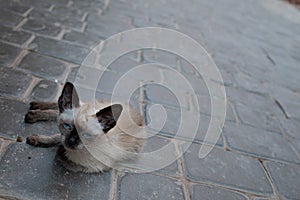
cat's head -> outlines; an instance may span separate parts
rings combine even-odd
[[[104,134],[108,134],[111,129],[115,127],[123,109],[122,104],[113,104],[96,111],[90,108],[86,105],[80,105],[79,97],[73,84],[68,81],[64,86],[62,93],[58,100],[59,113],[59,129],[62,134],[63,138],[63,144],[65,148],[74,150],[83,148],[82,137],[86,138],[93,139]]]

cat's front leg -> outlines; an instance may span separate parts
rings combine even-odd
[[[61,134],[56,134],[51,136],[41,135],[32,135],[28,137],[27,136],[26,143],[31,145],[33,145],[31,146],[42,147],[51,147],[56,145],[61,144]]]
[[[46,102],[36,101],[32,101],[31,103],[30,101],[30,106],[29,110],[58,110],[58,103],[56,102]]]
[[[25,116],[25,122],[29,123],[33,123],[39,121],[56,121],[58,116],[58,110],[29,110],[27,114]]]

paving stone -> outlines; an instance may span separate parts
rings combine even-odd
[[[118,58],[118,59],[112,62],[108,67],[108,69],[113,71],[116,72],[120,72],[124,74],[124,75],[128,72],[129,74],[132,73],[133,78],[140,79],[145,78],[143,77],[147,76],[147,73],[144,74],[140,77],[136,75],[135,75],[134,70],[136,70],[135,72],[138,73],[137,69],[141,69],[143,67],[142,64],[143,63],[138,62],[136,56],[137,56],[137,52],[132,52]],[[157,74],[156,72],[150,75],[152,75],[153,76]]]
[[[28,106],[22,102],[15,100],[8,99],[1,97],[0,100],[0,125],[1,123],[0,130],[0,135],[5,136],[3,137],[13,138],[15,139],[19,133],[19,131],[25,115],[27,111]]]
[[[299,156],[300,154],[300,139],[295,139],[291,141],[290,142],[297,152]]]
[[[65,198],[80,199],[108,199],[109,197],[110,185],[111,177],[110,173],[96,174],[74,173],[67,170],[60,165],[55,159],[56,149],[54,148],[36,148],[26,144],[15,143],[10,145],[8,150],[7,150],[0,163],[1,190],[0,190],[2,195],[11,196],[22,199],[61,199]]]
[[[114,90],[116,87],[120,88],[117,93],[114,93],[114,96],[118,96],[120,97],[124,96],[127,97],[129,88],[138,89],[140,86],[140,82],[136,80],[130,79],[132,78],[127,78],[125,82],[120,83],[118,82],[123,75],[122,73],[110,71],[105,71],[101,69],[99,69],[81,66],[81,68],[74,68],[69,75],[69,80],[72,80],[77,82],[83,88],[89,89],[94,91],[94,93],[99,92],[109,94],[113,94]],[[90,85],[95,85],[90,83],[97,83],[97,85],[93,87],[92,89]],[[123,88],[125,90],[119,90]]]
[[[122,73],[110,71],[104,71],[104,72],[99,81],[98,86],[98,90],[103,92],[120,96],[127,96],[128,94],[129,89],[133,89],[136,90],[140,88],[140,81],[136,79],[132,79],[131,77],[125,76],[125,79],[121,79],[124,74]],[[118,89],[117,93],[116,93],[115,89]]]
[[[99,22],[103,22],[114,23],[118,24],[121,28],[120,24],[126,25],[130,25],[131,27],[130,18],[127,14],[130,13],[139,13],[143,12],[136,9],[136,11],[133,11],[135,2],[134,4],[134,2],[127,3],[129,2],[123,2],[121,3],[118,2],[110,4],[107,8],[102,8],[101,12],[94,13],[96,12],[91,12],[88,16],[87,21],[88,23],[95,24]],[[117,6],[121,4],[126,5],[124,6]],[[109,10],[109,12],[105,11]]]
[[[273,113],[278,113],[282,114],[278,111],[280,111],[273,100],[269,97],[265,95],[261,95],[256,93],[246,91],[241,89],[230,87],[228,88],[226,88],[226,93],[228,100],[232,101],[235,105],[235,103],[239,103],[244,105],[252,109],[257,110],[269,110],[275,112]]]
[[[183,191],[181,186],[182,184],[178,181],[173,180],[168,178],[150,174],[128,174],[118,179],[118,199],[122,200],[133,199],[138,199],[142,200],[147,199],[184,199]]]
[[[161,73],[158,69],[158,66],[154,64],[148,64],[144,65],[140,64],[139,63],[134,61],[130,63],[130,61],[126,63],[126,57],[124,57],[117,61],[117,62],[121,62],[125,61],[124,64],[128,64],[131,65],[130,67],[126,66],[120,67],[118,68],[119,65],[115,65],[118,63],[114,63],[107,69],[111,69],[118,72],[122,74],[120,81],[122,81],[122,84],[125,84],[129,86],[130,82],[136,82],[140,84],[138,85],[143,85],[144,89],[149,84],[161,84],[162,78]],[[131,59],[131,55],[129,54],[130,55],[125,55],[130,59]],[[126,69],[128,69],[128,70],[127,72]],[[129,69],[128,68],[132,67]]]
[[[14,31],[10,28],[4,26],[0,26],[0,39],[4,41],[17,44],[22,45],[31,37],[31,34],[21,31]]]
[[[225,123],[223,131],[224,134],[229,146],[234,149],[245,152],[254,156],[259,157],[275,159],[287,161],[292,162],[300,163],[300,159],[297,156],[293,151],[288,143],[281,134],[255,128],[248,126],[242,125],[238,125],[231,123]]]
[[[1,8],[6,10],[20,14],[23,14],[30,9],[30,6],[26,5],[20,5],[20,3],[14,1],[6,0],[2,0],[0,3]]]
[[[39,37],[38,37],[30,44],[35,47],[34,50],[43,54],[44,54],[57,58],[75,63],[79,64],[83,61],[90,51],[89,49],[76,45],[71,44],[61,41],[59,41],[51,39]]]
[[[299,139],[300,141],[300,125],[298,121],[292,118],[288,119],[282,118],[280,120],[280,124],[283,129],[283,133],[288,135],[292,139]]]
[[[274,114],[264,109],[259,111],[260,110],[254,110],[241,104],[236,104],[236,107],[238,115],[243,123],[248,125],[253,126],[257,128],[260,128],[274,132],[280,132],[280,125],[277,118],[274,115]]]
[[[225,86],[232,86],[236,83],[235,82],[233,78],[233,74],[236,73],[234,69],[235,69],[232,63],[228,64],[228,59],[226,56],[226,62],[217,62],[219,61],[215,59],[214,61],[216,64],[219,72],[222,77],[224,85]],[[180,58],[179,61],[181,71],[189,75],[195,76],[201,76],[200,73],[199,69],[196,68],[184,59]],[[203,90],[203,93],[201,92],[200,94],[207,94],[207,89],[206,86]],[[226,71],[228,67],[231,70]],[[204,90],[205,88],[206,90]]]
[[[163,84],[170,85],[172,84],[174,88],[178,88],[175,90],[182,91],[182,93],[186,93],[194,95],[194,94],[209,95],[209,92],[206,84],[203,78],[200,76],[189,74],[182,73],[178,71],[166,70],[163,71],[164,80]]]
[[[157,63],[169,66],[169,67],[174,68],[176,69],[178,64],[177,64],[179,57],[176,55],[167,51],[163,51],[158,49],[143,49],[143,63]]]
[[[96,1],[92,0],[84,1],[79,1],[75,0],[77,1],[73,1],[72,7],[76,9],[80,9],[87,12],[91,12],[91,13],[95,12],[97,13],[101,11],[105,5],[103,1]]]
[[[224,84],[226,87],[235,86],[237,85],[234,78],[234,74],[238,73],[237,64],[236,65],[235,61],[228,61],[231,59],[225,56],[223,57],[225,58],[220,61],[216,59],[214,59],[214,63],[215,62],[222,77]]]
[[[5,95],[21,97],[22,95],[26,90],[30,83],[31,79],[31,77],[27,74],[18,70],[13,70],[12,68],[4,67],[0,67],[0,75],[1,79],[0,88],[0,93]]]
[[[267,91],[264,85],[265,82],[255,79],[255,77],[247,76],[249,75],[241,73],[237,73],[233,75],[238,88],[242,88],[248,91],[258,93],[265,94]]]
[[[54,24],[58,24],[62,26],[66,26],[66,27],[74,29],[81,30],[83,26],[83,22],[71,16],[58,15],[49,11],[44,10],[40,10],[34,9],[29,15],[29,19],[33,19]]]
[[[50,2],[43,2],[46,3],[50,3],[55,6],[54,9],[56,7],[67,6],[67,5],[69,1],[67,0],[54,0]],[[37,0],[27,0],[30,2],[31,1],[35,4]]]
[[[85,46],[91,48],[96,46],[104,39],[100,37],[95,35],[89,34],[82,32],[72,31],[67,33],[63,36],[63,39],[77,44],[80,45]]]
[[[152,136],[152,137],[146,139],[146,141],[142,151],[140,152],[143,153],[153,153],[160,150],[168,145],[171,145],[172,153],[173,153],[172,157],[177,158],[178,156],[176,152],[175,145],[173,142],[163,137],[156,136]],[[159,173],[175,175],[179,175],[180,173],[178,168],[177,159],[172,163],[171,163],[163,168],[158,170]]]
[[[91,33],[95,35],[97,35],[101,37],[107,38],[115,34],[128,30],[134,28],[128,23],[124,23],[123,19],[122,21],[116,19],[112,19],[108,21],[107,22],[106,20],[104,24],[102,19],[101,21],[96,20],[93,24],[92,22],[88,22],[86,26],[86,32],[90,34]],[[107,26],[107,24],[105,23],[109,23],[110,25],[111,26]]]
[[[44,35],[51,36],[55,37],[56,36],[61,32],[62,28],[54,24],[52,24],[45,22],[40,21],[32,19],[29,19],[22,27],[23,29],[31,31],[35,33],[41,34]]]
[[[0,25],[4,25],[11,26],[11,27],[15,26],[23,20],[23,17],[19,15],[15,14],[12,12],[4,10],[1,10],[0,15]]]
[[[207,134],[208,128],[211,118],[210,116],[202,114],[202,115],[197,114],[183,110],[174,109],[166,107],[159,106],[154,104],[146,104],[146,116],[147,128],[152,131],[159,132],[159,134],[166,135],[174,137],[174,135],[178,139],[196,142],[204,142],[205,137]],[[222,145],[223,141],[221,135],[217,140],[217,145]],[[198,128],[196,123],[198,118],[199,119]],[[214,126],[214,122],[212,122],[212,126]],[[182,131],[179,130],[180,125]],[[214,144],[208,143],[214,145]]]
[[[30,96],[30,99],[34,101],[43,101],[48,102],[53,101],[56,96],[58,88],[56,83],[51,81],[45,80],[41,80],[35,87],[32,92]]]
[[[21,51],[21,49],[7,44],[1,43],[0,44],[0,65],[10,66],[17,57]]]
[[[300,113],[298,108],[300,107],[300,102],[299,104],[300,98],[300,94],[296,92],[291,91],[288,89],[279,87],[275,87],[275,89],[273,85],[273,87],[270,87],[270,95],[274,97],[280,104],[289,117],[292,117],[297,119],[300,120]]]
[[[299,180],[300,172],[300,166],[298,165],[287,164],[272,162],[265,162],[265,164],[274,182],[277,189],[278,189],[279,193],[283,198],[284,199],[299,199],[300,193],[298,187],[300,183],[300,178]]]
[[[282,89],[287,89],[291,91],[295,91],[299,93],[299,89],[297,86],[298,81],[299,83],[299,78],[297,75],[299,72],[297,61],[289,59],[293,57],[293,52],[289,52],[287,48],[284,52],[280,52],[278,58],[282,59],[282,63],[276,67],[269,71],[267,76],[270,77],[270,80],[277,80],[274,82],[268,82],[265,84],[267,88],[272,88],[276,90],[270,90],[273,94],[273,96],[279,96],[283,93]],[[263,75],[259,75],[261,80],[262,78],[263,80]],[[281,77],[290,77],[289,79],[283,78]],[[284,56],[288,51],[288,55]],[[288,47],[291,49],[294,47]],[[284,45],[284,43],[281,44]]]
[[[87,17],[86,21],[88,24],[95,25],[105,22],[105,23],[118,24],[118,27],[120,24],[118,23],[123,23],[121,24],[126,25],[130,24],[129,21],[130,21],[128,16],[123,14],[123,11],[120,10],[123,8],[117,9],[119,8],[113,8],[112,5],[109,9],[111,8],[113,10],[109,10],[113,12],[106,12],[104,15],[103,12],[96,12],[98,13],[93,12],[89,12],[89,14]],[[104,12],[106,11],[104,10],[103,10]],[[122,27],[124,26],[119,26]],[[131,6],[130,4],[129,6]]]
[[[44,9],[45,10],[50,8],[51,7],[51,3],[46,1],[34,0],[24,0],[19,2],[20,4],[29,6],[34,5],[33,7],[40,9]]]
[[[57,80],[55,79],[61,80],[63,79],[66,72],[66,63],[56,59],[36,53],[32,52],[31,52],[25,56],[21,62],[18,67],[25,69],[29,71],[36,76],[41,77],[46,79]]]
[[[200,110],[198,112],[208,115],[212,115],[211,110],[211,97],[206,95],[196,95],[192,97],[193,99],[193,107],[197,112],[197,106]],[[235,122],[236,120],[236,118],[233,109],[229,104],[229,103],[231,103],[225,100],[223,101],[219,98],[220,101],[215,101],[217,102],[224,103],[224,101],[226,101],[227,103],[226,109],[226,113],[225,120],[228,121]],[[219,116],[222,115],[221,112],[223,109],[219,109],[220,111],[220,113],[218,113]],[[218,110],[218,105],[216,105],[214,109],[216,109],[217,112]],[[197,99],[197,103],[195,99],[195,97]],[[220,105],[220,106],[224,107],[221,105]]]
[[[182,72],[187,74],[191,74],[194,75],[199,74],[199,73],[195,67],[186,60],[180,57],[181,58],[178,58],[177,66],[178,65],[179,65]]]
[[[221,186],[257,194],[267,195],[271,195],[273,193],[272,188],[263,169],[258,160],[253,158],[215,148],[208,154],[205,158],[201,159],[198,156],[200,148],[200,145],[192,144],[190,148],[188,149],[184,155],[184,165],[186,172],[187,178],[197,181],[206,182],[210,182]],[[185,153],[186,147],[183,146],[182,148]]]
[[[74,18],[79,21],[81,21],[84,15],[85,14],[83,10],[79,9],[75,9],[71,7],[61,6],[55,6],[53,10],[51,12],[55,15],[62,18]],[[68,2],[69,1],[65,0],[65,6],[68,3]]]
[[[155,103],[159,103],[163,104],[177,108],[184,107],[182,108],[188,109],[188,105],[187,100],[188,102],[188,96],[184,97],[180,96],[180,100],[185,100],[182,105],[177,98],[177,95],[179,94],[175,94],[166,87],[162,85],[156,84],[151,84],[151,83],[146,85],[146,91],[147,97],[151,102]],[[185,94],[180,94],[183,95]]]
[[[229,190],[222,189],[217,187],[202,185],[192,185],[190,191],[191,189],[191,200],[196,200],[200,199],[207,200],[215,199],[234,200],[246,200],[249,199],[245,196],[239,193],[233,192]]]

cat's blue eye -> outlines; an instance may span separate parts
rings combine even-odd
[[[69,124],[65,123],[63,125],[64,129],[69,130],[71,130],[71,126]]]

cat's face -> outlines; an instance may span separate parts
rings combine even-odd
[[[83,148],[83,143],[81,139],[84,137],[85,141],[92,140],[103,135],[108,133],[117,123],[117,121],[123,109],[122,105],[118,104],[114,104],[101,109],[100,111],[95,111],[88,108],[90,107],[83,105],[81,108],[80,105],[78,95],[72,83],[67,82],[64,87],[61,95],[58,101],[59,109],[60,113],[58,123],[60,132],[61,132],[63,141],[62,142],[66,149],[74,150],[78,150]]]
[[[61,115],[59,119],[59,124],[58,122],[59,129],[62,135],[62,138],[63,144],[66,148],[75,150],[76,149],[81,149],[83,146],[82,142],[80,138],[76,127],[74,122],[73,115],[73,111],[71,110],[65,110]]]

